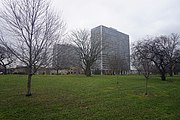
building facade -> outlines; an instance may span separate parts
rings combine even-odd
[[[121,72],[129,71],[130,69],[130,54],[129,39],[129,35],[120,32],[113,28],[109,28],[101,25],[92,29],[91,30],[91,40],[100,41],[101,41],[101,45],[102,51],[93,67],[94,70],[97,71],[99,70],[101,74],[105,74],[109,72],[116,72],[116,74],[120,74],[119,72],[123,73]]]
[[[67,44],[56,44],[55,46],[54,44],[53,51],[53,61],[52,65],[53,69],[57,70],[57,74],[58,74],[58,70],[59,70],[59,74],[60,74],[60,70],[71,69],[72,67],[79,68],[81,67],[81,62],[78,54],[75,49],[75,46]],[[78,70],[77,73],[79,73]]]

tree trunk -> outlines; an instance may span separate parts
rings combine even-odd
[[[3,65],[4,69],[4,73],[2,73],[6,75],[7,74],[7,70],[6,65]]]
[[[91,76],[91,71],[90,66],[87,66],[85,71],[85,75],[89,77]]]
[[[172,77],[173,77],[173,73],[170,69],[169,75]]]
[[[27,89],[27,93],[26,96],[31,96],[31,84],[32,74],[28,74]]]
[[[148,82],[148,78],[146,78],[145,85],[145,95],[147,95],[147,91],[148,87],[147,89]]]
[[[159,71],[161,75],[161,79],[162,81],[166,81],[166,71],[164,67],[163,68],[161,64],[161,67],[158,67]]]
[[[59,70],[57,69],[56,73],[57,72],[56,74],[58,75],[59,74]]]
[[[169,69],[169,74],[172,78],[173,76],[173,71],[174,73],[172,65]]]
[[[162,81],[166,81],[166,77],[165,73],[161,73],[161,79]]]

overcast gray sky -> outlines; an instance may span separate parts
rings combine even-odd
[[[131,42],[147,35],[152,35],[169,34],[173,32],[176,33],[180,33],[180,0],[52,0],[54,6],[57,10],[61,12],[64,19],[67,24],[68,30],[83,28],[87,28],[90,29],[99,25],[104,25],[108,27],[112,27],[120,31],[130,35]]]

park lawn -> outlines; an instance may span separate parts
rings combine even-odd
[[[64,120],[76,120],[74,119],[85,120],[89,119],[96,120],[118,120],[123,119],[136,120],[143,120],[147,119],[152,120],[156,119],[163,120],[180,120],[180,76],[168,77],[166,81],[161,81],[158,76],[152,76],[149,81],[148,88],[148,96],[144,96],[145,87],[145,80],[143,76],[135,75],[111,76],[98,76],[86,77],[82,75],[37,75],[33,76],[32,83],[32,97],[25,97],[26,92],[26,88],[27,76],[23,75],[0,75],[0,120],[8,119],[9,120],[35,120],[44,119],[49,120],[53,119]]]

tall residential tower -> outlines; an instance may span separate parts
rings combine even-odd
[[[101,41],[101,45],[102,51],[99,56],[93,68],[94,70],[98,70],[102,73],[100,74],[105,74],[108,72],[116,71],[116,73],[116,74],[120,74],[117,72],[128,71],[130,70],[130,54],[129,39],[129,35],[120,32],[113,28],[109,28],[101,25],[92,29],[91,30],[91,40],[96,41]]]

